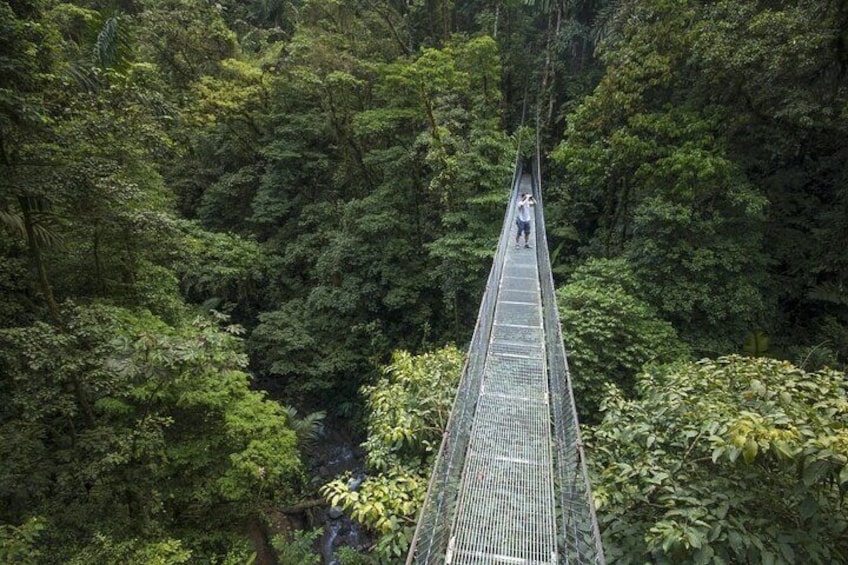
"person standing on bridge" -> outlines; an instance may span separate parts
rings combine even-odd
[[[523,232],[524,235],[524,248],[530,248],[529,239],[531,224],[531,207],[536,204],[534,197],[529,193],[523,193],[519,200],[517,210],[517,219],[516,250],[520,247],[519,241]]]

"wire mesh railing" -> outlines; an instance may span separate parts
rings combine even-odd
[[[537,149],[532,170],[534,196],[539,204],[535,210],[535,232],[544,317],[551,411],[554,430],[555,479],[557,483],[560,545],[560,559],[566,563],[605,563],[580,431],[558,311],[551,268],[542,200],[539,154]]]
[[[551,426],[541,297],[536,253],[517,244],[514,250],[509,246],[504,260],[488,353],[460,487],[458,504],[452,525],[448,554],[445,561],[451,565],[478,565],[484,563],[550,564],[556,562],[557,546]],[[531,187],[530,175],[522,175],[520,192],[529,192]]]
[[[492,267],[482,299],[474,332],[450,416],[428,486],[425,501],[407,559],[407,565],[414,563],[427,564],[444,563],[449,543],[451,522],[455,512],[462,472],[476,410],[494,318],[498,295],[498,288],[510,235],[518,188],[523,170],[519,159],[513,177],[511,194]]]
[[[523,170],[518,160],[498,248],[482,300],[466,362],[407,560],[407,564],[444,564],[452,559],[458,564],[535,563],[604,564],[604,559],[562,338],[546,237],[537,152],[533,160],[531,186],[536,198],[534,239],[536,255],[530,266],[515,252],[510,266],[506,265]],[[533,281],[533,293],[505,282],[514,277]],[[498,338],[504,318],[508,318],[510,339]],[[521,330],[536,336],[526,340],[517,335]],[[541,304],[527,306],[528,295]],[[500,379],[498,373],[505,370],[511,378]],[[542,388],[533,388],[541,379],[547,379]],[[546,533],[549,523],[556,531]],[[540,473],[539,462],[547,469]],[[510,444],[508,438],[521,438]],[[529,269],[529,274],[515,270]]]

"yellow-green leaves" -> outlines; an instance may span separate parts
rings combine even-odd
[[[368,437],[365,443],[368,464],[373,474],[359,484],[348,476],[333,481],[322,488],[322,493],[330,504],[341,507],[353,518],[381,534],[376,553],[393,563],[407,550],[414,528],[414,524],[425,494],[430,463],[438,448],[452,403],[464,356],[452,345],[440,350],[415,356],[405,351],[395,351],[391,364],[384,369],[383,376],[376,384],[362,389],[367,397],[367,417]]]
[[[788,363],[771,359],[734,356],[652,369],[641,377],[635,400],[628,401],[616,392],[605,399],[605,420],[586,434],[594,475],[593,486],[605,538],[608,559],[638,560],[649,554],[651,562],[698,563],[753,561],[790,564],[800,562],[839,562],[848,552],[844,537],[848,519],[841,501],[848,487],[848,412],[844,409],[848,392],[843,374],[832,371],[806,372]]]
[[[202,125],[224,124],[248,120],[261,109],[267,100],[268,93],[262,70],[255,63],[231,59],[220,62],[221,68],[220,76],[202,76],[193,86],[193,106],[186,112],[185,117],[189,124]]]
[[[778,410],[774,413],[763,416],[759,414],[746,411],[741,412],[738,418],[730,422],[728,429],[729,445],[726,453],[731,460],[735,460],[741,452],[745,463],[750,464],[754,461],[760,451],[764,453],[771,451],[778,457],[785,459],[791,457],[797,453],[800,448],[799,439],[799,434],[792,422],[782,411]],[[719,440],[716,445],[724,445],[723,441]],[[759,387],[763,385],[758,381],[754,381]]]
[[[385,368],[383,377],[377,384],[363,389],[368,399],[368,437],[365,446],[368,451],[368,464],[377,471],[384,471],[403,461],[419,464],[429,459],[438,447],[452,402],[461,367],[463,356],[455,347],[450,346],[436,352],[414,356],[404,351],[395,352],[391,365]]]

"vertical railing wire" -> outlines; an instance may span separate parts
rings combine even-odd
[[[469,439],[491,333],[499,284],[515,211],[516,197],[522,174],[520,139],[511,190],[497,249],[481,303],[474,332],[444,436],[433,469],[424,502],[406,561],[407,565],[418,564],[443,563],[449,542],[450,526],[454,512],[465,454]]]
[[[539,144],[537,128],[537,142],[531,172],[534,195],[538,202],[535,213],[535,235],[544,318],[551,399],[551,406],[555,440],[556,468],[560,519],[559,562],[564,563],[593,563],[603,565],[605,561],[594,505],[575,405],[556,301],[542,203]]]
[[[540,205],[536,207],[535,236],[541,289],[548,360],[548,374],[556,459],[555,470],[560,533],[558,559],[559,563],[605,563],[580,434],[555,297],[542,205],[538,129],[531,175],[533,191]],[[450,527],[455,510],[460,480],[477,406],[484,366],[488,351],[504,258],[509,240],[522,173],[521,150],[519,145],[511,193],[497,249],[481,303],[477,321],[458,389],[440,449],[435,461],[425,500],[407,558],[406,565],[444,563],[450,540]]]

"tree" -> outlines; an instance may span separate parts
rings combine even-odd
[[[726,107],[729,150],[751,181],[769,198],[765,227],[765,241],[773,284],[769,290],[780,309],[780,330],[771,342],[785,351],[785,345],[803,343],[831,349],[836,357],[830,361],[845,363],[848,343],[843,329],[848,323],[848,314],[841,290],[845,283],[847,254],[832,241],[841,241],[846,233],[846,197],[845,186],[848,122],[842,109],[846,103],[845,32],[848,15],[842,5],[811,2],[784,2],[749,5],[743,11],[724,1],[704,7],[705,19],[693,50],[694,63],[704,70],[696,87],[697,96],[706,103]]]
[[[30,516],[44,516],[42,539],[49,540],[58,559],[74,555],[118,555],[135,552],[191,550],[195,556],[224,555],[236,536],[231,524],[257,520],[271,500],[290,501],[300,480],[301,466],[296,436],[283,409],[250,388],[236,327],[222,329],[203,318],[171,327],[152,315],[104,305],[78,307],[64,313],[66,331],[44,324],[0,331],[3,396],[8,399],[0,416],[0,434],[3,438],[0,490],[3,522],[16,523]],[[143,539],[141,545],[124,545],[131,538]],[[91,535],[100,540],[86,547]]]
[[[339,385],[352,392],[373,373],[375,364],[385,361],[394,345],[415,349],[439,339],[447,326],[455,336],[469,331],[498,232],[506,190],[511,143],[491,114],[499,105],[497,46],[488,38],[459,38],[442,49],[428,49],[413,57],[372,66],[329,43],[328,30],[323,27],[308,36],[293,39],[293,67],[284,70],[295,93],[272,119],[287,122],[267,147],[266,175],[254,205],[263,230],[272,229],[267,244],[275,268],[283,273],[270,292],[279,297],[262,316],[249,341],[258,365],[302,393],[321,394]],[[323,24],[333,29],[343,24],[339,41],[360,48],[360,29],[342,17]],[[318,134],[328,136],[336,142],[329,148],[319,148]]]
[[[0,60],[5,70],[0,81],[0,166],[3,172],[0,196],[0,221],[5,229],[25,241],[32,270],[53,322],[58,322],[58,308],[43,256],[44,248],[60,239],[55,230],[55,217],[49,209],[44,187],[40,186],[49,176],[49,170],[38,152],[41,139],[50,121],[49,108],[43,92],[56,84],[58,70],[53,51],[59,49],[55,30],[40,22],[43,7],[40,2],[21,2],[15,11],[7,2],[0,6],[0,24],[5,31],[0,44],[3,54]]]
[[[219,62],[234,55],[236,48],[236,35],[228,28],[221,14],[222,5],[199,4],[185,0],[142,0],[139,4],[141,9],[136,17],[139,21],[140,40],[138,48],[144,55],[144,59],[156,64],[164,74],[169,84],[178,89],[182,89],[204,76],[216,74]]]
[[[848,559],[845,531],[848,527],[848,516],[842,503],[848,484],[848,421],[845,417],[845,376],[829,369],[810,374],[783,361],[734,356],[651,369],[639,377],[636,399],[628,400],[612,386],[603,403],[604,421],[586,434],[594,495],[607,558],[618,563],[641,563],[647,558],[656,563],[762,562],[783,563],[833,563]]]
[[[568,210],[583,233],[584,254],[627,257],[650,302],[699,351],[729,351],[742,342],[748,332],[768,322],[762,247],[766,201],[760,190],[749,182],[740,166],[728,156],[721,110],[694,101],[688,86],[692,72],[686,58],[697,38],[698,13],[695,6],[668,7],[663,1],[646,1],[627,6],[620,38],[607,47],[604,58],[609,70],[595,91],[571,116],[565,138],[553,156],[567,171]]]
[[[609,34],[599,49],[607,71],[594,93],[570,115],[563,144],[553,153],[562,177],[562,205],[552,200],[553,217],[569,218],[578,232],[577,243],[565,242],[567,256],[627,256],[652,303],[699,352],[737,351],[745,336],[758,331],[771,335],[772,353],[802,359],[811,349],[832,351],[830,362],[844,363],[847,311],[841,295],[846,254],[824,242],[838,240],[843,236],[846,123],[840,109],[845,102],[844,8],[831,3],[799,2],[753,3],[741,10],[732,2],[668,2],[660,0],[621,3]]]
[[[671,325],[658,318],[647,302],[640,298],[640,291],[629,267],[624,259],[606,260],[591,259],[574,272],[568,284],[557,289],[557,298],[573,388],[581,422],[596,423],[600,420],[599,407],[607,384],[615,385],[627,398],[633,394],[638,373],[648,364],[662,364],[688,357],[688,347],[680,341]]]
[[[454,316],[454,331],[459,338],[460,323],[476,313],[475,309],[462,309],[461,304],[476,303],[476,289],[481,288],[497,236],[498,220],[505,201],[511,143],[491,116],[502,97],[495,84],[500,71],[495,41],[486,36],[467,40],[458,38],[441,49],[426,49],[412,63],[401,62],[386,67],[385,83],[380,86],[383,96],[389,97],[388,88],[393,93],[387,104],[405,108],[416,122],[426,127],[417,137],[414,146],[428,166],[427,204],[438,209],[440,221],[429,225],[431,241],[427,247],[435,262],[447,308]]]
[[[162,97],[156,90],[160,85],[149,66],[126,59],[126,46],[115,35],[124,35],[113,17],[103,22],[95,12],[61,3],[48,11],[33,11],[32,20],[20,20],[11,27],[21,30],[21,41],[36,30],[46,38],[38,49],[49,50],[51,57],[42,57],[41,67],[28,70],[27,53],[37,54],[39,50],[14,54],[10,66],[21,70],[9,86],[8,120],[2,120],[3,158],[3,186],[0,195],[1,217],[8,230],[25,242],[32,267],[34,284],[40,289],[52,321],[59,324],[59,304],[66,295],[126,297],[131,291],[142,251],[135,237],[145,211],[163,211],[168,206],[160,178],[149,162],[162,155],[169,142],[163,131]]]

